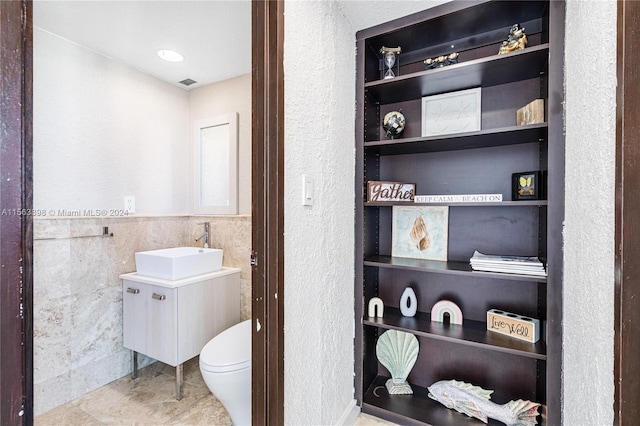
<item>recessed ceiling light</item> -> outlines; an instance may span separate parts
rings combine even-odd
[[[159,57],[167,61],[172,62],[179,62],[183,61],[183,57],[180,53],[170,50],[162,49],[164,50],[159,50],[157,53]]]

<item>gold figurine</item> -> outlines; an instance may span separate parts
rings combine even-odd
[[[528,45],[527,37],[524,31],[524,28],[520,28],[518,24],[515,24],[511,27],[508,39],[502,42],[502,45],[500,46],[498,54],[503,54],[523,49]]]
[[[458,59],[459,53],[455,52],[448,55],[442,55],[436,58],[429,58],[424,61],[425,69],[430,69],[437,68],[449,65],[458,63]]]

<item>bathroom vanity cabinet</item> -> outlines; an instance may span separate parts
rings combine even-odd
[[[134,273],[124,274],[119,277],[123,280],[123,346],[133,351],[132,374],[135,379],[137,368],[137,352],[177,368],[177,399],[181,398],[182,363],[198,355],[206,343],[219,333],[240,322],[240,268],[222,268],[222,270],[185,279],[172,281],[146,277]]]
[[[494,391],[491,401],[502,404],[518,398],[542,403],[540,419],[547,424],[561,424],[562,225],[564,213],[563,61],[564,49],[564,1],[505,1],[454,1],[361,31],[357,33],[356,199],[355,296],[356,328],[355,351],[355,394],[362,411],[402,424],[466,425],[483,423],[456,412],[429,398],[427,387],[440,380],[460,380]],[[446,243],[446,258],[424,260],[394,254],[394,239],[404,229],[394,221],[394,213],[419,208],[427,212],[431,205],[447,212],[449,234],[439,238]],[[414,395],[390,395],[384,387],[389,375],[376,356],[378,338],[389,329],[412,333],[419,341],[419,355],[408,378]],[[547,260],[547,277],[474,271],[468,263],[475,250],[487,254],[538,256]],[[500,194],[501,201],[470,202],[442,197],[422,203],[367,199],[367,184],[373,181],[412,183],[418,195]],[[433,133],[440,116],[426,115],[423,105],[440,107],[441,115],[453,121],[456,116],[439,100],[469,90],[481,90],[481,99],[472,110],[478,124],[456,133],[447,128]],[[487,310],[499,309],[539,319],[543,327],[540,340],[534,344],[487,331]],[[536,170],[547,182],[547,195],[514,201],[511,175]],[[440,300],[449,300],[459,306],[464,316],[462,325],[431,321],[430,311]],[[498,56],[498,50],[515,23],[525,28],[529,43],[526,48]],[[540,98],[546,107],[543,121],[517,124],[517,111]],[[403,133],[393,138],[385,135],[384,116],[398,110],[407,118]],[[417,294],[417,314],[411,318],[401,315],[400,298],[408,286]],[[402,48],[391,78],[386,78],[381,48]],[[385,306],[383,317],[369,316],[367,305],[372,298],[381,298]],[[432,67],[424,60],[454,57],[453,63]],[[404,240],[414,236],[405,231]]]

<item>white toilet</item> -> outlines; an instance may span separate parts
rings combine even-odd
[[[209,389],[221,402],[229,414],[234,425],[238,426],[251,425],[251,320],[246,320],[227,329],[216,336],[205,345],[200,354],[199,363],[202,376]]]

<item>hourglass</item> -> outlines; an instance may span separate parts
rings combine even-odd
[[[396,76],[396,73],[393,72],[394,65],[396,65],[396,71],[399,75],[399,60],[396,56],[401,53],[401,47],[394,48],[390,48],[383,46],[380,51],[383,55],[383,59],[386,70],[383,78],[386,79],[392,78]]]

